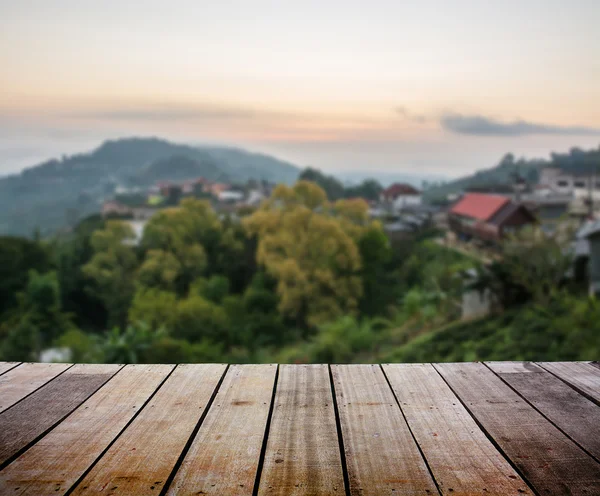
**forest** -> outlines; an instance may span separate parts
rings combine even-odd
[[[43,350],[56,349],[74,362],[161,363],[197,362],[266,363],[483,360],[487,359],[592,360],[600,356],[600,306],[575,279],[565,277],[572,262],[560,239],[551,239],[538,232],[525,232],[504,244],[500,260],[488,265],[441,245],[436,229],[426,228],[410,238],[391,243],[379,223],[368,218],[366,201],[356,199],[329,200],[324,190],[313,182],[302,180],[291,186],[279,185],[260,207],[232,216],[217,213],[206,199],[184,198],[179,205],[164,209],[150,219],[138,244],[127,222],[93,215],[83,219],[71,232],[44,239],[0,237],[0,360],[38,360]],[[492,292],[498,305],[494,313],[483,319],[461,322],[461,296],[466,289]]]

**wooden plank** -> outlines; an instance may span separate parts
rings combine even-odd
[[[276,365],[239,365],[230,367],[217,395],[168,491],[167,495],[185,494],[252,495],[270,407],[277,369]]]
[[[106,494],[135,495],[161,491],[201,417],[227,367],[221,364],[205,365],[178,365],[148,404],[78,485],[72,494],[76,495],[89,494]]]
[[[480,363],[436,364],[437,369],[464,403],[471,413],[540,494],[565,495],[583,495],[600,494],[600,465],[531,406],[521,398],[486,366]]]
[[[437,489],[423,458],[412,436],[400,409],[381,369],[378,365],[342,365],[331,367],[344,443],[350,490],[351,495],[377,495],[384,494],[415,495],[438,494]]]
[[[576,362],[542,362],[538,364],[561,379],[566,382],[593,401],[600,405],[600,369],[588,363]]]
[[[333,401],[328,368],[326,365],[281,365],[265,457],[258,493],[260,495],[342,495],[345,491]]]
[[[18,366],[21,362],[0,362],[0,375],[1,375],[14,368]]]
[[[75,365],[21,401],[0,414],[0,467],[7,463],[22,450],[80,405],[103,385],[119,370],[120,366],[116,365],[84,365]]]
[[[519,494],[532,494],[527,485],[503,456],[492,444],[431,364],[384,365],[383,367],[414,435],[419,444],[442,493],[456,496],[477,494],[496,495]]]
[[[73,365],[72,364],[54,363],[25,363],[0,376],[0,412],[4,411],[42,386]]]
[[[559,428],[597,459],[600,460],[600,408],[556,377],[540,367],[532,363],[490,362],[486,364],[498,375],[538,410],[554,423]]]
[[[23,495],[60,495],[68,491],[118,435],[154,392],[174,367],[170,365],[127,365],[102,388],[78,408],[67,418],[22,455],[0,472],[0,494]]]

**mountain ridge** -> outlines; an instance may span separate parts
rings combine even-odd
[[[49,234],[78,218],[99,211],[102,201],[111,195],[116,185],[135,186],[146,186],[158,180],[170,179],[179,180],[202,176],[209,180],[220,181],[225,180],[242,183],[250,179],[265,179],[273,182],[292,183],[301,171],[297,166],[271,156],[249,152],[240,148],[181,144],[158,138],[131,137],[105,141],[92,151],[48,160],[24,169],[20,173],[0,177],[0,234],[30,235],[38,228],[42,234]],[[171,178],[169,172],[171,167],[173,173]]]

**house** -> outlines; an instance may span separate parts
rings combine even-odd
[[[422,196],[421,192],[409,184],[399,183],[395,183],[390,186],[381,192],[380,197],[381,202],[390,206],[394,210],[400,210],[406,207],[420,205],[422,201]]]
[[[217,194],[217,197],[220,202],[229,203],[233,203],[238,202],[244,199],[244,193],[240,191],[234,190],[225,190],[227,191],[222,191]]]
[[[101,212],[103,217],[112,216],[128,216],[132,215],[132,209],[128,206],[114,200],[112,200],[103,202],[102,210]]]
[[[534,214],[522,204],[514,202],[508,197],[500,195],[477,193],[467,193],[448,211],[448,223],[451,230],[461,239],[466,240],[477,239],[485,242],[494,243],[502,239],[506,235],[514,232],[522,227],[537,222]]]
[[[593,196],[594,200],[600,199],[600,177],[596,177],[595,174],[587,172],[578,172],[572,173],[566,172],[559,168],[549,167],[542,170],[540,176],[539,185],[549,187],[561,194],[568,194],[577,197],[586,197]]]

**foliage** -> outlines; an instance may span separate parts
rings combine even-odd
[[[29,277],[29,270],[35,270],[42,273],[52,269],[52,261],[48,247],[42,243],[14,237],[0,237],[0,319],[3,313],[13,308],[17,302],[17,294],[26,287]]]
[[[511,238],[503,244],[503,263],[512,280],[524,288],[533,298],[537,303],[548,304],[554,292],[565,279],[568,270],[572,267],[573,259],[569,249],[570,236],[545,234],[541,229],[522,229]]]
[[[106,333],[106,334],[99,342],[99,352],[103,362],[108,363],[119,363],[128,364],[143,363],[143,358],[145,353],[149,352],[154,346],[165,334],[164,329],[153,330],[145,323],[129,324],[123,331],[116,327]]]
[[[378,357],[383,361],[417,362],[434,361],[515,360],[597,360],[600,355],[600,344],[597,337],[600,332],[600,304],[594,299],[582,298],[564,293],[558,293],[553,296],[550,305],[530,304],[524,308],[506,312],[501,315],[467,322],[454,323],[434,331],[422,334],[403,346],[397,348]]]
[[[122,222],[116,221],[108,221],[105,228],[94,232],[91,238],[91,244],[94,254],[90,261],[82,267],[83,273],[89,278],[92,283],[89,287],[89,291],[103,302],[108,312],[108,324],[114,326],[121,326],[126,322],[127,312],[135,290],[134,278],[138,263],[135,250],[126,243],[136,237],[130,226]]]
[[[355,312],[362,292],[361,280],[358,274],[361,262],[358,247],[353,236],[360,232],[360,227],[352,223],[350,213],[337,216],[335,210],[331,211],[323,190],[310,182],[300,181],[292,188],[278,186],[270,198],[260,209],[243,221],[250,234],[258,237],[257,259],[278,282],[277,291],[280,300],[279,309],[284,316],[295,317],[299,325],[321,323],[344,314]]]

